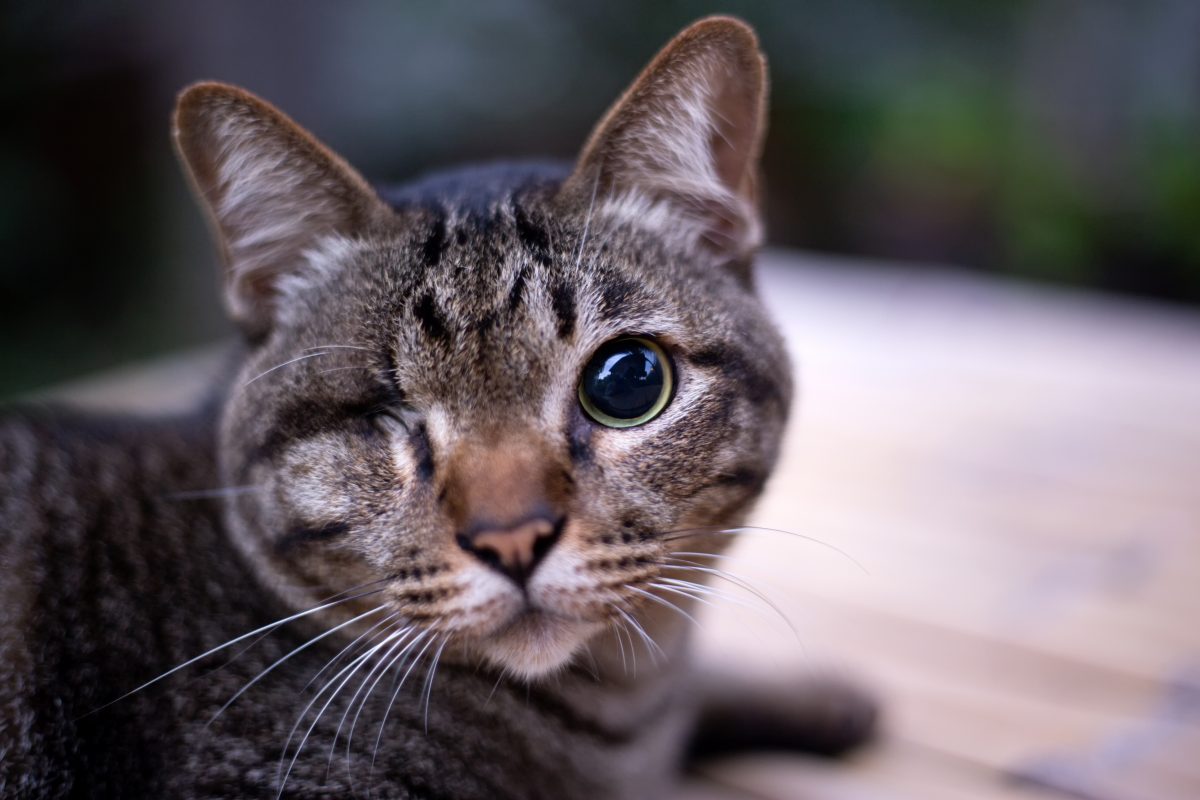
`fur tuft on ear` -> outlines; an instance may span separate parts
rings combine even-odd
[[[753,30],[741,20],[716,15],[692,24],[665,46],[600,121],[585,146],[566,189],[581,197],[595,196],[599,208],[684,231],[693,242],[711,250],[724,261],[743,262],[761,242],[756,189],[757,168],[764,133],[767,84],[766,66]]]
[[[323,239],[333,235],[352,236],[383,214],[385,207],[365,181],[351,167],[277,109],[240,88],[207,81],[190,86],[180,94],[174,114],[173,133],[177,149],[195,191],[211,218],[226,267],[227,302],[232,316],[252,337],[267,332],[279,311],[275,306],[283,279],[300,276],[308,265],[307,254],[320,247]]]

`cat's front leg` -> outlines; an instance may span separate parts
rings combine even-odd
[[[841,756],[871,741],[878,731],[880,708],[871,695],[852,681],[826,673],[757,678],[725,668],[703,668],[695,675],[695,692],[700,705],[696,724],[688,750],[689,761],[752,751],[796,751],[832,757]]]

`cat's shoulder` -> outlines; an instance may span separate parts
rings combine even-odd
[[[0,503],[0,512],[9,517],[17,500],[50,502],[55,498],[70,497],[75,504],[86,498],[115,493],[135,496],[138,489],[158,482],[172,472],[208,472],[207,465],[215,460],[215,414],[206,407],[183,414],[158,417],[87,410],[68,406],[37,403],[16,405],[0,409],[0,497],[9,498],[14,503]]]

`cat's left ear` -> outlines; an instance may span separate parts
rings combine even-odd
[[[675,230],[683,230],[723,260],[740,264],[761,242],[756,185],[759,159],[765,128],[767,69],[752,28],[731,17],[709,17],[686,28],[661,51],[600,121],[589,139],[565,188],[576,197],[607,204],[611,210],[647,220],[659,219]]]
[[[349,165],[273,106],[237,87],[212,82],[193,85],[180,94],[174,117],[174,136],[179,153],[199,197],[214,224],[226,269],[226,300],[232,316],[252,338],[268,331],[278,315],[281,288],[289,277],[303,277],[313,253],[328,236],[354,236],[387,214],[384,204],[362,178]]]

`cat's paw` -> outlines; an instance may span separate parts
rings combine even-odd
[[[857,684],[842,678],[831,676],[820,676],[795,682],[790,697],[780,701],[781,725],[786,729],[790,728],[790,738],[795,749],[827,756],[840,756],[869,742],[877,733],[881,711],[876,698]]]
[[[711,681],[690,751],[693,757],[704,757],[755,750],[788,750],[833,757],[841,756],[871,741],[877,732],[881,713],[879,704],[872,695],[853,682],[828,674],[788,679],[746,680],[725,678],[716,692]]]

